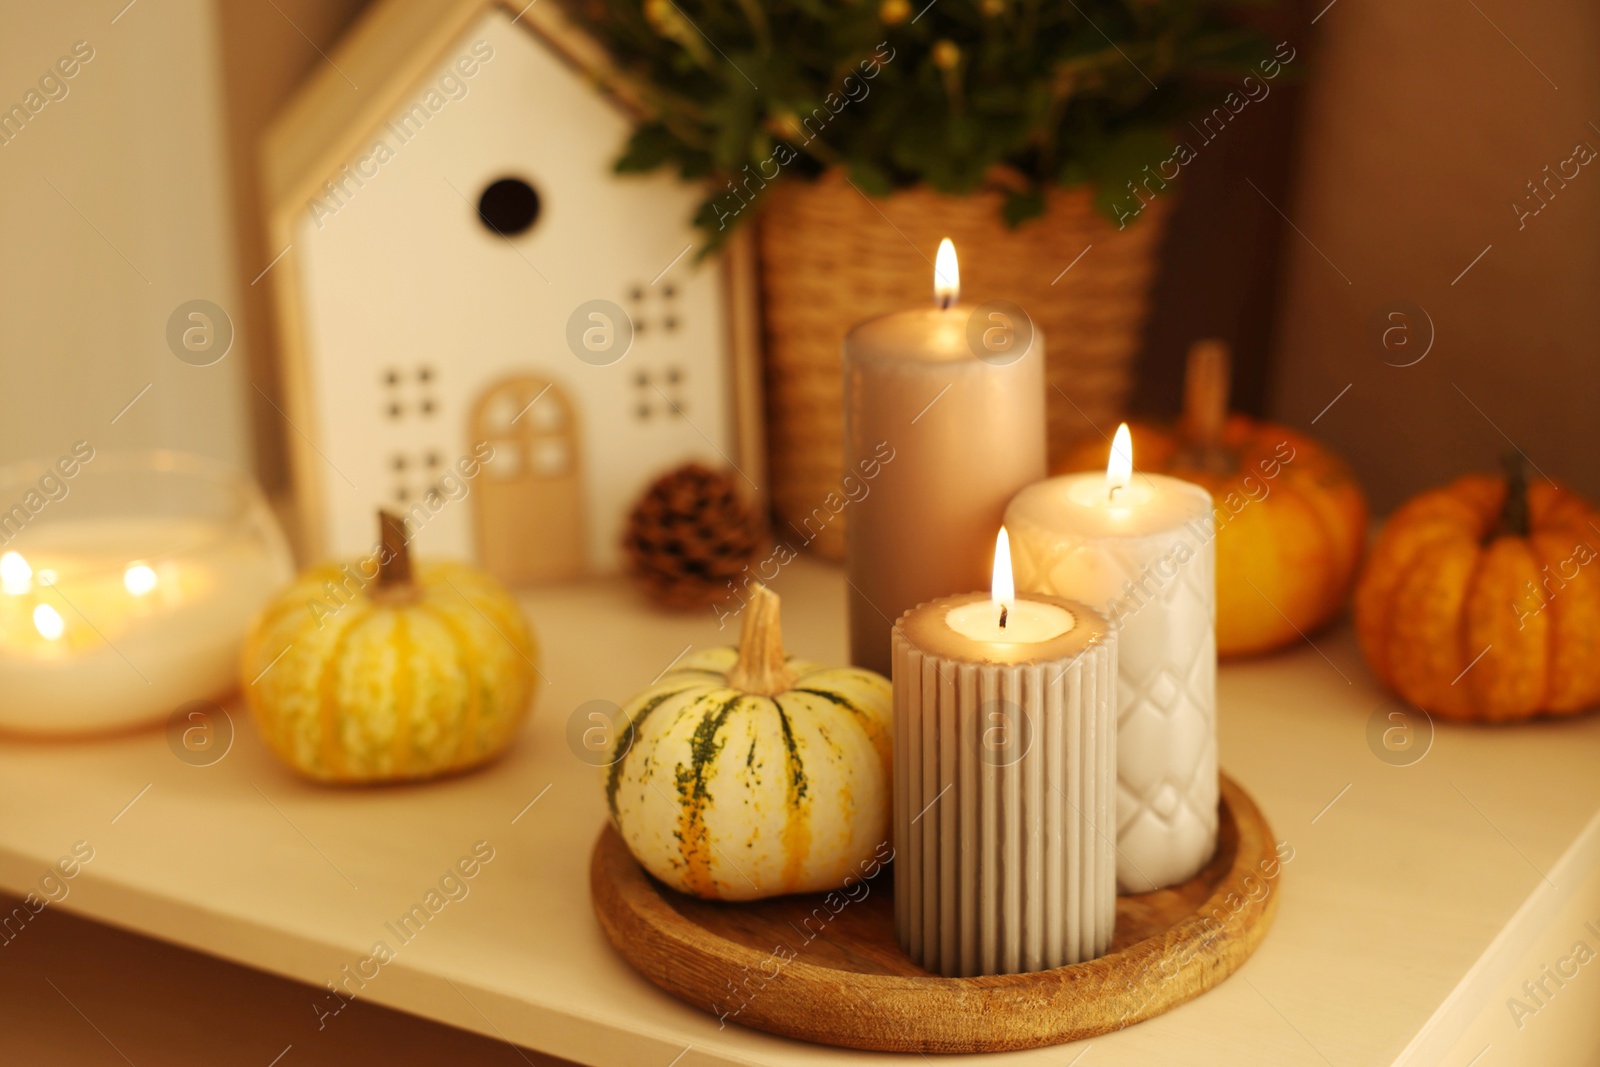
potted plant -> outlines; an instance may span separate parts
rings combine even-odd
[[[1176,178],[1214,126],[1237,114],[1224,94],[1241,99],[1240,78],[1274,78],[1294,53],[1275,52],[1217,0],[648,0],[577,0],[575,15],[607,48],[650,109],[616,162],[622,173],[669,167],[709,188],[696,220],[714,249],[737,227],[759,218],[773,500],[779,517],[798,524],[840,487],[842,438],[840,340],[854,321],[929,298],[932,250],[945,235],[958,245],[965,293],[974,302],[1005,297],[1023,306],[1047,336],[1052,459],[1088,426],[1121,410]],[[812,545],[826,555],[842,555],[843,522],[835,520]],[[1194,133],[1173,133],[1193,117]]]

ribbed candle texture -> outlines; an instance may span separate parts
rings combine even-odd
[[[968,655],[959,636],[939,631],[950,608],[979,598],[976,594],[924,604],[903,616],[893,631],[895,910],[898,941],[917,964],[947,977],[1032,972],[1092,959],[1109,951],[1116,916],[1116,813],[1115,638],[1101,616],[1084,605],[1048,597],[1030,598],[1069,608],[1076,624],[1065,636],[1036,645],[989,645],[999,656]]]

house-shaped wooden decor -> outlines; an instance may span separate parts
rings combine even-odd
[[[422,554],[474,558],[512,583],[551,580],[614,569],[627,507],[656,475],[691,458],[739,468],[748,486],[763,485],[753,277],[749,247],[739,240],[714,259],[696,262],[701,239],[688,222],[703,191],[663,175],[618,177],[611,169],[637,111],[600,50],[562,18],[552,0],[523,7],[486,0],[380,0],[319,68],[270,129],[265,144],[265,181],[272,246],[284,254],[270,273],[278,308],[300,550],[309,559],[370,552],[375,506],[402,512]]]

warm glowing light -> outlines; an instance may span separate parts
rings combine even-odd
[[[127,567],[124,573],[124,585],[128,592],[135,596],[141,596],[153,590],[157,583],[157,576],[155,571],[147,565],[142,563],[136,563]]]
[[[1114,496],[1116,491],[1124,488],[1129,484],[1133,467],[1131,437],[1127,423],[1119,425],[1113,440],[1108,460],[1106,478],[1108,496]]]
[[[32,615],[34,626],[41,635],[47,639],[53,641],[60,638],[64,629],[64,622],[60,614],[50,605],[41,603],[35,606]]]
[[[992,573],[991,598],[993,602],[1007,612],[1014,606],[1016,597],[1008,531],[1002,526],[997,537],[993,569]]]
[[[947,308],[958,302],[960,293],[960,277],[958,260],[954,246],[949,238],[943,238],[936,253],[934,279],[934,292],[937,305],[942,308]]]
[[[48,586],[52,586],[56,583],[57,577],[56,571],[50,568],[41,568],[36,575],[38,581],[41,585]]]
[[[987,603],[979,596],[962,597],[945,615],[945,623],[953,632],[976,642],[1009,645],[1031,644],[1053,640],[1071,630],[1076,623],[1073,614],[1058,604],[1046,602],[1037,597],[1016,597],[1009,533],[1003,526],[997,536],[992,574],[991,599]]]
[[[0,556],[0,590],[7,594],[18,595],[27,593],[31,589],[33,573],[32,568],[21,554],[15,551],[9,551]]]

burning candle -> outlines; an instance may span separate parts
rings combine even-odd
[[[907,612],[893,628],[895,893],[897,937],[915,962],[948,977],[1037,971],[1093,958],[1109,950],[1115,918],[1115,644],[1100,614],[1079,602],[1015,592],[1005,530],[995,548],[991,591],[937,599]]]
[[[69,491],[16,530],[7,528],[0,557],[0,732],[48,735],[95,733],[159,721],[189,701],[223,696],[237,685],[238,649],[251,617],[292,573],[287,548],[258,490],[244,477],[195,458],[160,452],[94,455],[72,478]],[[13,482],[38,479],[33,463],[0,470],[0,499],[7,499]]]
[[[918,603],[983,586],[993,533],[1012,494],[1045,474],[1044,339],[1013,305],[960,305],[959,269],[953,244],[944,240],[935,261],[933,306],[888,314],[856,325],[844,341],[846,469],[866,490],[847,512],[849,605],[852,663],[884,673],[890,670],[890,632],[895,619]]]
[[[1100,608],[1118,633],[1118,882],[1124,892],[1141,892],[1186,881],[1211,859],[1216,845],[1218,789],[1215,713],[1215,559],[1212,499],[1202,488],[1174,478],[1133,472],[1131,442],[1125,425],[1115,435],[1105,475],[1091,472],[1049,479],[1022,490],[1007,507],[1006,522],[1015,539],[1017,582],[1025,590],[1078,599]]]

